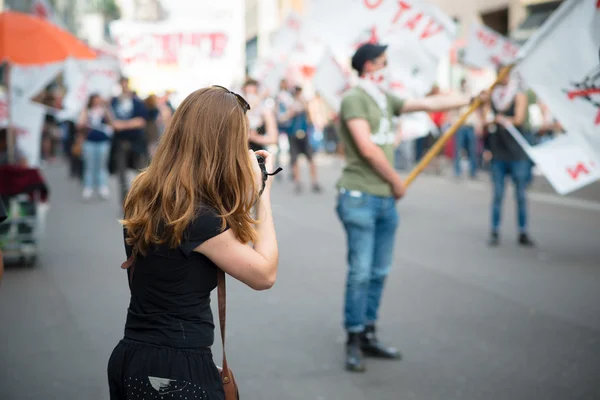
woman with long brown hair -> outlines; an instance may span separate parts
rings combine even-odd
[[[214,325],[210,305],[210,293],[217,285],[217,268],[256,290],[269,289],[275,282],[278,259],[278,250],[270,203],[271,177],[267,181],[261,194],[263,179],[256,155],[264,156],[267,170],[273,168],[273,157],[265,151],[255,153],[248,150],[248,125],[245,113],[250,107],[242,97],[223,88],[213,87],[195,91],[185,99],[174,114],[160,142],[148,168],[135,179],[125,202],[123,222],[127,257],[134,257],[135,273],[129,268],[131,296],[124,336],[111,355],[108,370],[111,399],[150,399],[169,394],[169,399],[224,399],[221,380],[210,351],[214,336]]]

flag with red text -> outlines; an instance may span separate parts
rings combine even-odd
[[[583,139],[586,145],[596,158],[600,158],[600,0],[571,0],[564,2],[524,46],[519,54],[518,72],[525,82],[541,99],[549,108],[553,115],[566,129],[569,135],[577,135]]]

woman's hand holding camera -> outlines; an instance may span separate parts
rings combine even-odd
[[[253,166],[253,170],[256,184],[258,188],[263,188],[263,172],[259,163],[257,156],[261,156],[264,160],[264,165],[267,172],[273,171],[274,167],[274,157],[269,152],[264,150],[260,150],[256,152],[250,150],[251,160]],[[270,192],[271,187],[272,177],[268,176],[266,180],[263,194]]]

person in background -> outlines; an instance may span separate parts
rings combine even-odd
[[[144,130],[148,113],[144,104],[137,96],[135,96],[129,85],[129,79],[126,77],[121,77],[119,82],[121,87],[121,94],[111,100],[111,111],[114,116],[112,123],[116,140],[115,151],[116,168],[119,180],[122,202],[124,202],[128,191],[129,183],[127,176],[127,171],[129,167],[140,169],[144,168],[147,164],[147,146]],[[134,165],[130,165],[129,160],[133,160]]]
[[[308,113],[312,128],[311,137],[311,144],[315,150],[319,151],[323,145],[325,140],[325,133],[324,135],[325,128],[331,121],[334,117],[333,112],[322,97],[319,92],[316,92],[314,97],[308,101]]]
[[[346,282],[344,314],[344,326],[347,333],[345,366],[348,371],[364,372],[366,368],[364,355],[388,359],[401,359],[401,354],[397,349],[384,344],[377,338],[376,327],[385,282],[393,263],[393,251],[395,244],[395,234],[399,220],[396,203],[405,193],[404,183],[394,168],[394,148],[396,137],[392,121],[393,116],[417,111],[436,112],[455,109],[471,103],[470,97],[458,93],[430,96],[420,99],[403,100],[387,92],[385,69],[387,65],[386,46],[368,43],[359,47],[352,58],[352,67],[357,71],[359,78],[357,86],[346,92],[342,100],[340,115],[340,136],[345,148],[346,165],[338,182],[337,214],[344,227],[347,238],[347,252],[348,268]]]
[[[0,128],[0,165],[4,165],[9,164],[8,137],[8,132],[7,128]],[[11,164],[19,165],[23,167],[28,167],[28,162],[26,156],[22,151],[18,145],[16,145],[15,150],[15,158]]]
[[[285,138],[290,138],[292,121],[293,114],[289,111],[294,101],[293,95],[290,91],[289,84],[285,78],[280,81],[280,87],[275,99],[277,124],[279,129],[279,134],[285,136]],[[277,156],[277,165],[281,165],[279,158],[282,152],[278,151]],[[290,173],[289,177],[293,182],[294,176],[291,168],[290,167]]]
[[[499,233],[501,221],[501,213],[505,190],[505,180],[509,176],[513,182],[516,194],[518,227],[519,231],[518,240],[519,245],[530,247],[534,245],[528,233],[526,188],[529,180],[531,164],[526,153],[506,128],[506,125],[511,124],[522,133],[527,117],[528,100],[526,94],[520,90],[517,80],[506,76],[495,88],[486,107],[492,113],[494,120],[487,129],[489,136],[488,144],[491,155],[490,167],[493,186],[493,200],[491,208],[491,230],[489,242],[489,246],[497,246],[500,241]]]
[[[303,154],[307,159],[309,165],[312,187],[313,192],[318,193],[322,190],[318,182],[317,169],[313,156],[313,150],[311,145],[309,136],[310,124],[308,109],[308,104],[303,96],[303,92],[301,87],[296,87],[294,91],[294,101],[289,110],[292,121],[289,137],[290,151],[290,160],[295,186],[295,190],[297,194],[301,193],[303,189],[298,164],[298,156]]]
[[[244,96],[250,105],[251,108],[247,115],[249,122],[249,148],[254,151],[265,150],[267,146],[277,144],[278,138],[278,133],[275,115],[271,107],[267,107],[259,94],[259,83],[255,80],[249,79],[243,84],[242,91]]]
[[[165,106],[169,109],[170,113],[169,115],[172,115],[175,111],[175,107],[173,106],[171,98],[172,98],[174,91],[172,90],[167,90],[165,93],[164,98],[164,102]]]
[[[42,104],[47,107],[42,130],[42,160],[49,162],[55,161],[57,145],[60,140],[60,132],[56,115],[57,112],[56,107],[56,98],[51,87],[46,89],[46,93],[42,100]]]
[[[478,112],[473,112],[458,130],[455,137],[454,173],[456,178],[460,178],[462,174],[461,168],[462,154],[463,149],[466,151],[469,163],[469,175],[471,179],[475,179],[477,174],[478,160],[477,147],[478,149],[478,139],[482,134],[482,127]],[[460,84],[460,93],[470,96],[472,91],[468,88],[466,79],[462,78]],[[468,107],[462,107],[456,114],[457,120],[465,112]]]
[[[102,199],[108,199],[110,194],[109,185],[109,179],[108,162],[110,149],[111,139],[113,135],[113,129],[111,125],[113,118],[104,100],[97,94],[93,94],[89,96],[86,108],[82,110],[78,122],[78,126],[84,138],[82,149],[84,172],[84,186],[82,196],[84,200],[89,200],[93,196],[95,188]]]
[[[160,110],[157,97],[154,94],[150,94],[144,102],[147,112],[146,124],[145,129],[145,139],[148,146],[148,153],[151,158],[157,145],[160,135],[159,121],[160,115]]]

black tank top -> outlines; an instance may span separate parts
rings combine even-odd
[[[493,155],[494,160],[503,161],[516,161],[528,159],[525,152],[506,128],[496,123],[496,131],[491,133],[489,140],[490,149]],[[491,101],[491,108],[495,116],[499,114],[509,117],[515,117],[515,111],[516,101],[514,98],[509,106],[503,111],[499,111]],[[523,125],[514,125],[524,136],[527,133],[523,131]]]

